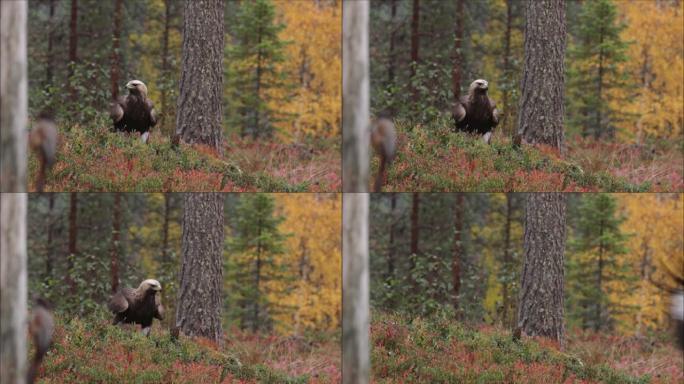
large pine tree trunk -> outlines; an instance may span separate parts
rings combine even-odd
[[[343,3],[343,150],[343,192],[366,192],[368,188],[369,162],[368,154],[369,150],[369,137],[368,128],[370,116],[369,107],[369,53],[368,34],[369,6],[367,2],[359,2],[352,1]]]
[[[526,335],[547,337],[557,341],[563,346],[564,337],[564,260],[566,221],[566,196],[561,193],[529,193],[527,197],[524,242],[524,259],[521,280],[521,289],[518,314],[518,326]]]
[[[455,197],[454,206],[454,237],[452,267],[453,302],[454,309],[457,310],[459,305],[458,298],[460,293],[461,281],[461,260],[463,253],[462,238],[464,215],[465,206],[464,201],[464,195],[461,193],[457,193]]]
[[[218,193],[186,193],[184,197],[184,210],[182,236],[182,256],[178,298],[177,302],[176,325],[185,335],[205,337],[216,342],[220,342],[222,333],[221,324],[222,293],[223,275],[222,258],[224,239],[224,231],[223,196]]]
[[[369,195],[364,193],[345,193],[343,197],[343,342],[343,384],[365,384],[369,382],[370,368],[370,362],[369,329],[370,325],[369,302],[369,256],[368,231]],[[343,6],[348,7],[351,2],[345,2]],[[367,4],[358,1],[358,4]]]
[[[224,36],[224,5],[222,0],[185,0],[184,21],[180,91],[178,101],[176,134],[186,142],[204,144],[222,152],[222,113]]]
[[[27,77],[27,11],[25,2],[10,2],[2,1],[2,10],[0,30],[0,173],[0,192],[26,192],[26,149],[27,95],[28,82]]]
[[[27,313],[27,268],[26,229],[27,195],[22,193],[4,193],[25,191],[26,144],[24,132],[27,116],[27,3],[22,1],[14,2],[1,1],[0,6],[0,128],[1,135],[0,154],[2,177],[0,181],[2,193],[0,197],[0,382],[24,384],[25,380],[27,354],[26,335]]]
[[[524,66],[521,84],[521,93],[518,124],[518,132],[526,142],[534,144],[538,143],[552,146],[563,151],[564,137],[563,123],[564,105],[564,60],[566,44],[565,7],[565,0],[528,0],[526,4],[526,16],[524,50]]]
[[[111,91],[112,99],[116,99],[118,96],[120,66],[120,40],[122,16],[123,0],[115,0],[115,8],[113,26],[112,46],[111,57],[110,79],[111,81]]]
[[[114,198],[112,222],[112,233],[110,253],[110,268],[111,288],[111,292],[116,292],[119,287],[119,257],[121,222],[121,217],[122,213],[121,204],[121,193],[115,193]]]

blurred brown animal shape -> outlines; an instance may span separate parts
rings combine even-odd
[[[35,187],[37,192],[42,192],[44,188],[46,173],[54,164],[56,156],[58,135],[57,132],[57,126],[51,113],[47,112],[41,112],[33,126],[29,134],[29,145],[32,151],[34,151],[38,157],[39,165],[38,173]]]
[[[374,186],[374,192],[381,192],[386,175],[387,167],[390,166],[396,154],[397,146],[397,138],[394,124],[389,116],[385,115],[381,115],[372,123],[371,138],[371,143],[375,152],[379,157],[379,167]]]

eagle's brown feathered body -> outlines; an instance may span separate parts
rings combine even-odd
[[[389,116],[380,116],[373,124],[371,132],[371,144],[375,152],[379,157],[379,167],[374,186],[374,192],[381,192],[385,177],[386,169],[392,162],[396,154],[397,140],[394,124]]]
[[[57,126],[51,113],[47,112],[41,112],[38,117],[29,134],[29,144],[31,149],[37,154],[39,162],[38,174],[36,180],[36,190],[42,193],[44,186],[46,173],[51,168],[55,161],[57,148],[58,139]]]
[[[115,130],[126,132],[137,132],[143,135],[143,140],[147,141],[147,133],[158,122],[155,114],[153,102],[147,97],[147,89],[144,83],[137,80],[131,80],[126,86],[129,91],[129,95],[117,98],[112,104],[111,115],[114,125]]]
[[[480,134],[485,136],[485,141],[489,142],[493,130],[499,121],[498,113],[495,102],[487,95],[488,83],[484,80],[479,79],[473,82],[470,87],[467,95],[460,98],[454,107],[453,115],[457,129],[464,132]]]
[[[115,325],[119,323],[129,323],[140,324],[145,332],[149,333],[149,328],[152,324],[154,317],[163,321],[163,307],[158,293],[161,289],[160,283],[155,280],[144,280],[137,289],[129,288],[123,288],[113,295],[109,303],[109,309],[114,313],[115,317],[112,323]]]

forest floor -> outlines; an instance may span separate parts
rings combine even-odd
[[[371,326],[373,379],[377,383],[513,383],[523,382],[532,384],[575,383],[681,383],[684,378],[681,352],[665,342],[673,338],[639,340],[634,338],[591,334],[569,334],[565,352],[559,351],[556,344],[542,339],[530,339],[525,337],[520,341],[514,341],[510,333],[490,326],[469,328],[446,316],[436,316],[430,319],[415,318],[411,319],[394,314],[374,312]]]
[[[581,139],[566,142],[567,152],[562,159],[554,148],[541,146],[535,147],[524,145],[520,148],[514,148],[509,138],[504,138],[500,131],[496,132],[490,145],[485,144],[481,138],[463,133],[452,133],[450,119],[442,118],[429,125],[411,125],[401,121],[396,122],[398,134],[398,147],[397,156],[389,169],[384,190],[425,192],[448,191],[494,192],[561,191],[574,192],[679,192],[684,190],[684,154],[679,143],[664,140],[656,145],[644,146]],[[372,180],[376,174],[378,164],[377,155],[372,162]]]
[[[173,340],[167,331],[154,326],[150,337],[145,337],[137,326],[113,326],[105,319],[92,319],[84,320],[76,318],[66,323],[57,321],[53,345],[39,371],[38,382],[43,383],[237,383],[338,383],[341,379],[340,356],[340,343],[334,335],[322,335],[305,338],[246,333],[235,330],[227,330],[223,345],[219,347],[205,339],[190,339],[181,335],[179,339]]]
[[[129,192],[190,191],[214,191],[235,192],[252,191],[275,192],[335,192],[341,190],[341,163],[339,143],[332,140],[300,144],[286,144],[269,141],[256,141],[233,136],[225,138],[222,156],[207,146],[182,144],[176,148],[172,147],[169,139],[155,130],[151,136],[148,144],[143,144],[138,134],[111,133],[105,124],[97,124],[93,127],[77,126],[59,132],[59,143],[56,163],[46,177],[45,191],[53,192],[66,191],[125,191]],[[34,192],[38,166],[37,157],[31,153],[29,160],[29,190]]]

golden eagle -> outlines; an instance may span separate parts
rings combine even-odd
[[[147,87],[142,81],[136,80],[131,80],[126,84],[126,88],[130,91],[128,96],[118,98],[113,102],[110,114],[113,121],[115,130],[129,133],[134,132],[139,132],[144,143],[148,141],[150,128],[156,125],[157,121],[152,101],[147,96]]]
[[[478,79],[471,83],[468,94],[458,100],[453,109],[453,116],[456,125],[456,129],[469,133],[476,133],[482,135],[485,142],[489,143],[494,127],[499,123],[499,112],[497,111],[495,102],[487,95],[488,86],[488,82],[482,79]]]
[[[109,309],[115,314],[113,326],[121,322],[128,323],[141,324],[144,335],[149,335],[151,326],[154,318],[163,320],[163,308],[160,297],[157,293],[161,290],[161,284],[156,280],[152,279],[148,279],[143,281],[137,289],[129,288],[125,288],[121,289],[111,297],[109,304]]]

